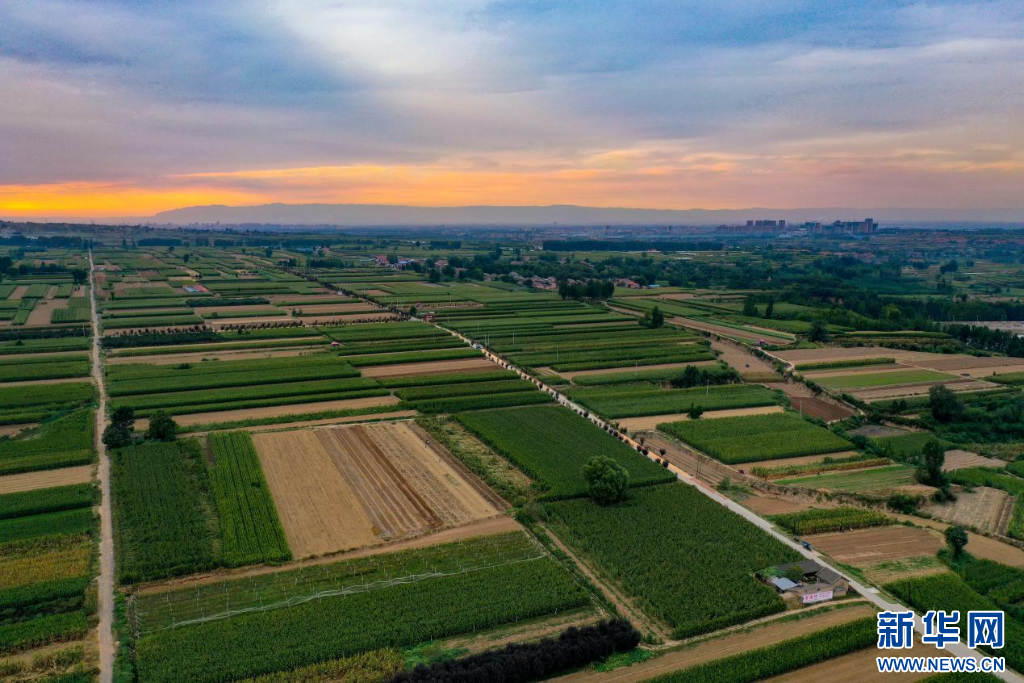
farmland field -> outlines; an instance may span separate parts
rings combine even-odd
[[[625,503],[603,509],[587,498],[552,503],[556,532],[621,583],[627,593],[641,599],[646,609],[670,625],[677,637],[688,637],[783,610],[784,606],[773,590],[753,578],[756,570],[795,559],[796,553],[687,485],[675,483],[633,490]]]
[[[549,406],[528,407],[477,411],[457,414],[457,418],[469,431],[510,460],[529,476],[547,486],[546,498],[553,499],[583,495],[587,489],[580,470],[590,458],[601,455],[614,459],[629,472],[631,485],[636,486],[671,480],[673,476],[592,424],[564,408]]]
[[[885,467],[871,468],[859,471],[832,473],[778,480],[780,484],[799,486],[811,488],[856,492],[885,493],[906,486],[910,486],[916,483],[913,469],[899,464]]]
[[[423,576],[411,582],[384,580],[376,587],[355,592],[341,591],[289,608],[245,613],[233,617],[161,631],[140,638],[136,645],[140,683],[176,683],[181,680],[208,683],[290,669],[384,647],[400,647],[583,606],[589,601],[586,593],[558,563],[544,555],[528,561],[502,561],[504,550],[467,541],[455,549],[450,560],[457,567],[485,562],[481,569]],[[436,549],[409,551],[394,571],[381,573],[383,579],[414,572],[424,554]],[[350,563],[340,576],[382,569],[376,557]],[[523,552],[512,547],[513,559]],[[253,587],[245,581],[244,590],[247,594]],[[373,585],[373,574],[366,576]]]
[[[793,413],[676,422],[659,425],[660,430],[691,444],[702,451],[728,464],[761,461],[849,450],[852,446],[849,442],[824,428],[816,426]]]
[[[573,400],[601,415],[611,418],[623,418],[684,412],[693,406],[706,410],[716,410],[774,405],[779,402],[778,393],[760,386],[742,385],[727,385],[686,389],[662,389],[653,385],[642,383],[570,390],[569,395]]]
[[[453,464],[451,456],[438,445],[428,445],[421,430],[410,422],[258,434],[253,437],[292,552],[299,558],[399,540],[443,528],[457,526],[498,514],[500,502],[483,484],[466,479]]]
[[[815,381],[822,386],[833,389],[856,389],[916,383],[933,382],[940,382],[956,379],[956,376],[928,370],[917,369],[913,370],[870,373],[834,376],[817,378]]]

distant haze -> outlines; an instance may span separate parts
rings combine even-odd
[[[778,209],[757,208],[712,210],[703,209],[669,210],[634,208],[601,208],[569,205],[428,207],[366,204],[266,204],[253,206],[233,206],[215,205],[187,207],[158,213],[147,221],[156,224],[215,224],[334,225],[342,226],[451,225],[703,225],[738,224],[751,219],[784,219],[790,222],[874,219],[884,224],[903,223],[1024,223],[1024,209],[936,210],[914,208],[887,208],[865,209],[832,207],[824,208]]]

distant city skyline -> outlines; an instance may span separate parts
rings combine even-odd
[[[851,207],[854,213],[827,217],[861,221],[879,207],[914,207],[954,215],[991,209],[1024,210],[1024,2],[1005,0],[986,2],[807,1],[559,2],[265,0],[258,2],[8,0],[0,5],[0,218],[135,218],[188,206],[328,203],[413,205],[426,207],[562,205],[683,209]]]

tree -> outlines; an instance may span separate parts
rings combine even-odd
[[[757,309],[752,297],[748,295],[745,300],[743,309],[742,314],[747,317],[753,317],[757,315]]]
[[[102,441],[108,448],[121,448],[130,445],[134,438],[134,425],[135,417],[133,408],[128,407],[119,407],[112,412],[110,424],[103,430]]]
[[[688,417],[692,420],[699,419],[702,415],[704,411],[703,408],[695,404],[691,404],[687,412]]]
[[[929,406],[932,416],[938,421],[944,423],[952,422],[957,420],[963,415],[964,407],[962,403],[955,393],[943,385],[937,385],[930,388],[929,393]]]
[[[960,557],[968,543],[968,536],[966,530],[960,526],[950,526],[945,531],[945,538],[954,558]]]
[[[923,484],[941,488],[946,482],[946,477],[943,471],[944,459],[944,450],[941,444],[933,438],[927,442],[923,448],[922,459],[916,474],[918,481]]]
[[[273,254],[273,249],[270,245],[265,248],[265,257],[269,259],[272,258]]]
[[[640,321],[640,325],[647,328],[654,329],[662,327],[665,321],[663,314],[658,306],[654,306],[653,308],[645,312],[643,319]]]
[[[182,255],[183,263],[188,264],[191,258],[191,254],[186,253]]]
[[[812,324],[808,334],[809,340],[813,342],[827,342],[829,338],[827,326],[822,320],[815,320]]]
[[[177,425],[170,415],[163,411],[157,411],[152,414],[146,436],[147,439],[163,441],[175,441],[177,432]]]
[[[772,319],[774,312],[774,298],[769,298],[766,309],[764,317],[766,319]]]
[[[588,488],[588,492],[592,499],[600,505],[609,505],[620,501],[625,498],[629,482],[628,472],[611,458],[604,456],[598,456],[591,459],[584,465],[582,472]]]
[[[413,305],[409,307],[408,314],[411,317],[416,317],[418,311],[417,306]]]

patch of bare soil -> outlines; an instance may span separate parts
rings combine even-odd
[[[394,405],[400,401],[394,396],[372,397],[266,407],[181,415],[173,417],[178,424],[184,426],[289,415],[297,415],[329,410],[341,410]],[[136,423],[139,430],[144,428],[140,421]]]
[[[468,358],[455,360],[371,366],[360,369],[363,376],[379,378],[384,377],[399,377],[467,372],[480,372],[495,369],[495,365],[485,358]]]
[[[200,352],[172,354],[164,354],[140,357],[121,356],[108,359],[107,363],[111,365],[139,363],[141,360],[148,364],[161,365],[168,365],[184,363],[199,362],[206,360],[239,360],[301,356],[322,351],[323,346],[305,346],[265,349],[251,349],[216,352],[212,350]]]
[[[879,651],[873,647],[864,649],[775,677],[766,680],[772,683],[804,683],[808,681],[828,681],[828,683],[868,683],[872,682],[885,683],[908,683],[924,679],[935,674],[879,672],[876,661]],[[918,641],[912,649],[898,651],[892,655],[897,657],[922,656],[935,656],[938,651],[931,645],[923,645]]]
[[[27,326],[44,326],[49,325],[51,321],[52,311],[57,310],[66,309],[68,304],[68,299],[43,299],[38,302],[30,313],[26,323]]]
[[[768,461],[759,461],[743,463],[732,465],[737,469],[748,470],[755,467],[775,468],[780,467],[816,464],[823,462],[825,458],[843,458],[852,456],[857,454],[857,451],[846,451],[839,452],[780,459],[775,459]]]
[[[1001,533],[1000,526],[1006,516],[1004,510],[1012,510],[1014,498],[1002,490],[985,487],[976,487],[973,492],[960,491],[955,502],[940,504],[929,504],[924,507],[924,511],[936,518],[955,524],[991,533]]]
[[[0,437],[5,436],[13,437],[25,430],[38,426],[38,423],[24,423],[18,424],[4,425],[0,426]]]
[[[794,382],[767,382],[765,386],[782,391],[789,399],[792,407],[803,414],[830,422],[847,418],[854,414],[853,410],[830,399],[815,397],[810,389],[805,384]]]
[[[841,562],[857,566],[881,561],[935,554],[944,544],[939,535],[930,530],[899,525],[831,533],[810,535],[804,538],[814,547]]]
[[[878,438],[904,435],[912,432],[911,430],[883,425],[868,424],[849,431],[850,435],[858,435],[870,438]]]
[[[978,467],[1001,468],[1005,463],[1001,460],[990,458],[968,451],[960,449],[953,449],[945,452],[945,459],[943,467],[943,471],[951,471],[971,467]]]
[[[752,495],[743,500],[743,505],[761,516],[767,516],[779,514],[786,514],[794,512],[798,512],[815,507],[811,502],[792,499],[786,499],[760,495]]]
[[[288,430],[297,428],[368,422],[392,419],[401,419],[418,416],[417,410],[405,410],[401,411],[387,412],[303,421],[278,423],[273,424],[236,428],[253,433]],[[189,436],[199,436],[208,432],[191,432]]]
[[[631,431],[643,431],[655,429],[658,424],[687,420],[691,418],[685,413],[668,414],[619,419],[619,425]],[[700,419],[709,419],[740,416],[761,415],[781,412],[785,410],[779,405],[709,411],[703,413]]]
[[[784,360],[795,364],[817,362],[826,362],[844,360],[884,358],[893,358],[898,361],[910,361],[933,360],[950,357],[946,355],[879,347],[824,347],[816,349],[797,349],[772,352],[776,356]]]
[[[742,375],[748,375],[755,374],[766,377],[778,377],[775,366],[771,363],[755,356],[746,349],[735,343],[723,340],[711,340],[711,348],[718,353],[718,357]]]
[[[83,465],[52,470],[14,474],[0,477],[0,495],[53,487],[89,483],[92,479],[92,465]]]
[[[868,604],[859,604],[839,609],[826,609],[798,620],[771,620],[751,629],[744,629],[718,637],[705,638],[685,647],[634,665],[603,673],[587,670],[553,679],[559,683],[631,683],[648,680],[657,676],[766,646],[873,615],[876,611]],[[825,680],[814,678],[804,678],[803,680]]]
[[[1000,385],[980,380],[965,380],[925,382],[901,385],[892,385],[885,387],[859,390],[853,389],[847,391],[863,401],[869,402],[907,397],[924,395],[928,393],[932,386],[942,384],[952,391],[957,392],[965,392],[982,391],[1001,388]]]

